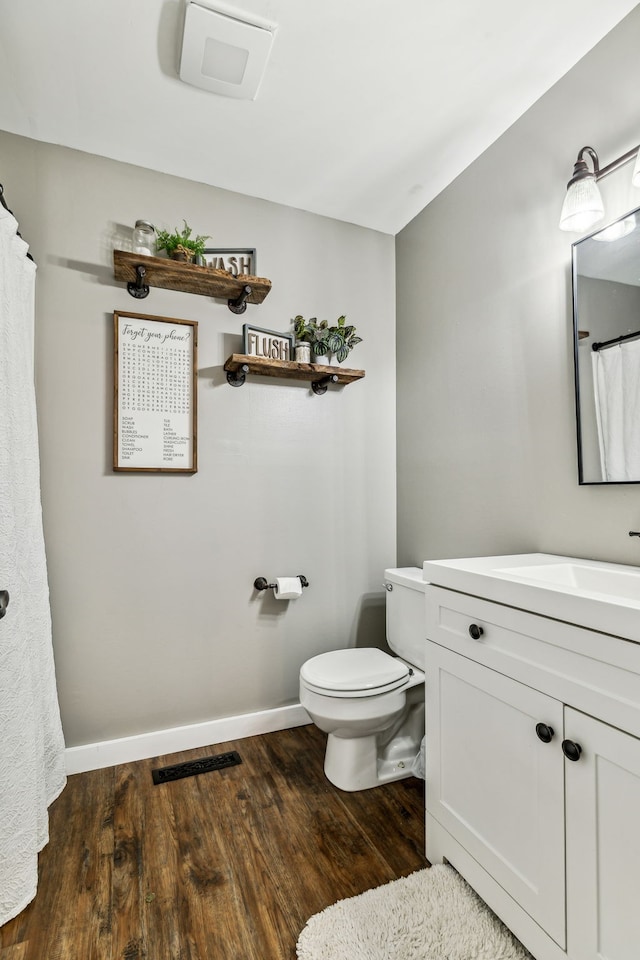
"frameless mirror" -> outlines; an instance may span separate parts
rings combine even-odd
[[[640,482],[640,207],[604,228],[572,244],[575,379],[579,477],[580,484]]]

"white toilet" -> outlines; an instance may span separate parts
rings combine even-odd
[[[397,656],[392,656],[376,648],[358,648],[342,649],[318,655],[305,662],[300,670],[300,701],[315,724],[328,735],[324,769],[327,779],[344,791],[359,791],[412,775],[424,734],[425,598],[422,568],[409,567],[385,570],[387,643]]]

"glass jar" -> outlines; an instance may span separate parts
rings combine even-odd
[[[295,360],[298,362],[310,363],[310,344],[307,342],[297,342],[295,346]]]
[[[148,256],[155,256],[156,252],[156,234],[154,225],[146,220],[137,220],[133,232],[133,252],[137,254]]]

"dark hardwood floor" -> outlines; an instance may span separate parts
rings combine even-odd
[[[26,910],[0,929],[0,960],[263,960],[294,960],[297,937],[308,918],[332,903],[427,866],[424,854],[424,781],[412,778],[356,794],[337,791],[322,774],[325,737],[313,726],[306,726],[72,776],[50,812],[50,842],[40,855],[38,896]],[[153,768],[237,749],[243,761],[241,765],[155,786],[150,775]]]

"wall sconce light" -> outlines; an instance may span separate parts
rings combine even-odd
[[[633,186],[640,187],[640,144],[604,167],[600,168],[598,156],[595,150],[588,145],[580,149],[574,168],[573,174],[567,185],[567,191],[562,209],[559,226],[562,231],[582,232],[588,229],[604,217],[604,206],[597,182],[631,160],[636,158],[632,179]],[[585,158],[585,154],[590,158],[593,169],[591,170]]]

